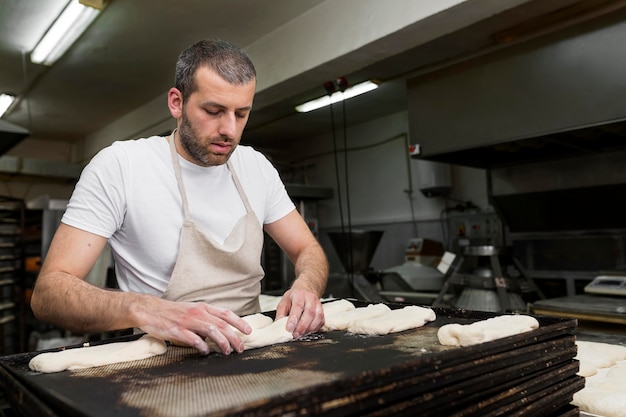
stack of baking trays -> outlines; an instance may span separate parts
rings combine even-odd
[[[315,333],[295,341],[225,356],[216,353],[201,357],[194,349],[170,346],[166,354],[148,359],[87,369],[49,374],[34,373],[28,369],[28,361],[39,352],[19,354],[0,358],[1,382],[14,411],[25,416],[181,416],[292,416],[303,415],[360,416],[416,415],[425,416],[578,416],[578,410],[570,404],[574,392],[583,388],[584,379],[576,375],[575,320],[536,316],[541,327],[530,332],[468,347],[441,346],[437,338],[437,329],[448,322],[465,324],[496,316],[492,313],[434,308],[438,319],[418,329],[382,336],[365,336],[339,332]],[[127,341],[132,338],[118,338],[107,342]]]

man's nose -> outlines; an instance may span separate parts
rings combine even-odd
[[[219,133],[222,137],[223,136],[231,138],[235,137],[236,131],[236,118],[234,114],[224,113],[222,118],[220,118]]]

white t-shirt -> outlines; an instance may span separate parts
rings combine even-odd
[[[166,288],[178,254],[179,236],[183,221],[182,203],[174,172],[169,144],[165,137],[155,136],[151,138],[116,142],[99,152],[84,169],[61,221],[66,224],[108,238],[115,262],[118,284],[121,290],[152,294],[160,296]],[[211,167],[202,167],[191,163],[179,156],[191,220],[199,224],[219,243],[223,243],[239,219],[245,215],[245,207],[226,165]],[[276,170],[264,156],[250,147],[239,145],[232,154],[230,160],[248,199],[260,223],[265,224],[277,221],[295,209]]]

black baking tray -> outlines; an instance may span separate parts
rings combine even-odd
[[[574,338],[576,320],[537,316],[541,328],[522,334],[464,348],[440,346],[435,333],[440,326],[453,322],[465,324],[499,315],[492,313],[434,308],[438,319],[417,329],[390,335],[368,337],[338,332],[316,333],[292,342],[225,356],[218,354],[202,356],[190,348],[170,347],[165,355],[144,360],[77,371],[45,374],[29,371],[28,362],[40,351],[0,357],[0,381],[14,409],[24,416],[155,416],[164,415],[191,416],[209,415],[216,416],[238,415],[261,416],[290,414],[297,415],[361,415],[404,405],[407,410],[416,405],[423,411],[446,412],[462,411],[469,405],[449,387],[464,386],[463,398],[471,397],[473,402],[485,401],[497,394],[483,384],[470,382],[488,372],[493,376],[487,379],[494,388],[511,380],[522,384],[536,371],[569,366],[570,374],[577,372]],[[561,399],[552,403],[568,403],[579,380],[575,380],[554,395]],[[412,400],[435,392],[448,400],[411,404]],[[504,407],[509,399],[505,398],[490,408]],[[101,342],[106,343],[131,340],[132,336]]]

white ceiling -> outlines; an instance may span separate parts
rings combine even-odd
[[[22,98],[3,119],[29,129],[33,138],[52,141],[75,142],[80,140],[166,92],[173,82],[173,66],[180,50],[197,40],[208,37],[219,37],[245,48],[288,22],[318,7],[333,5],[339,7],[359,4],[346,0],[275,0],[239,2],[226,0],[113,0],[78,42],[52,68],[30,64],[27,55],[68,0],[0,0],[0,92],[13,92]],[[406,79],[428,69],[523,40],[528,36],[559,28],[567,21],[575,24],[571,16],[591,15],[590,10],[606,10],[607,4],[621,5],[621,1],[599,0],[466,0],[464,6],[454,8],[444,16],[458,29],[425,42],[412,44],[411,39],[422,39],[417,31],[428,30],[429,25],[412,25],[332,61],[316,65],[296,82],[282,82],[260,91],[243,140],[267,148],[278,147],[281,141],[307,137],[330,129],[327,113],[296,114],[292,107],[303,99],[324,94],[323,83],[333,77],[346,76],[351,83],[367,78],[374,78],[384,81],[379,90],[349,102],[350,124],[406,109]],[[390,56],[383,51],[401,43],[403,52]],[[320,32],[335,23],[330,19],[319,23]],[[403,1],[385,2],[386,7],[402,7]],[[351,32],[349,24],[342,22],[347,39]],[[382,56],[381,60],[373,63],[372,56]],[[503,42],[502,33],[512,34]]]

